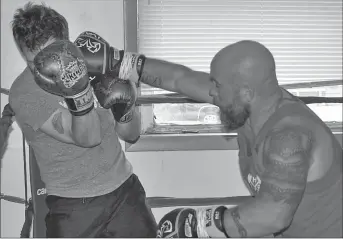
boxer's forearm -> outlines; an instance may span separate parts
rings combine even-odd
[[[195,71],[185,66],[157,59],[150,58],[146,58],[144,65],[143,71],[141,76],[140,81],[151,86],[178,93],[182,94],[200,102],[211,103],[213,102],[213,98],[209,94],[211,87],[212,89],[213,84],[210,80],[209,74],[204,72]]]
[[[281,231],[286,225],[280,220],[281,216],[277,214],[279,210],[266,203],[262,203],[258,202],[253,198],[252,201],[246,204],[236,207],[228,209],[224,212],[224,217],[223,221],[226,232],[229,236],[234,238],[241,237],[266,237]]]
[[[125,141],[129,143],[134,143],[139,139],[141,131],[141,121],[140,114],[138,110],[138,108],[137,107],[134,111],[132,118],[132,120],[126,123],[116,123],[115,128],[116,131],[120,138]]]

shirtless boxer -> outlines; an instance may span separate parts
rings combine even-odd
[[[134,104],[136,97],[134,84],[128,84],[111,77],[103,77],[101,85],[97,84],[94,90],[97,100],[93,96],[93,91],[89,83],[88,74],[82,54],[76,46],[68,41],[69,37],[68,24],[64,17],[49,7],[29,3],[15,13],[12,25],[14,39],[24,59],[27,63],[27,67],[13,83],[10,90],[9,101],[16,115],[16,120],[24,134],[28,143],[33,149],[47,193],[46,201],[50,212],[46,217],[47,237],[156,237],[156,223],[150,209],[146,204],[145,192],[137,176],[133,174],[131,165],[123,152],[118,136],[128,142],[136,142],[140,132],[140,118],[135,109]]]
[[[181,93],[198,101],[214,104],[220,107],[222,123],[230,130],[236,130],[238,134],[239,152],[239,163],[242,177],[253,196],[250,201],[229,209],[223,206],[201,208],[196,210],[189,208],[177,209],[169,213],[160,221],[158,237],[263,237],[282,232],[284,237],[342,237],[342,147],[326,124],[300,100],[279,86],[277,81],[274,57],[268,49],[258,42],[245,40],[230,45],[220,50],[212,60],[210,74],[194,71],[184,66],[156,59],[148,58],[143,55],[121,51],[110,47],[106,41],[93,33],[81,33],[76,43],[84,53],[89,65],[89,71],[95,71],[103,66],[108,74],[136,82],[141,82],[170,91]],[[86,41],[99,43],[108,50],[107,59],[103,61],[104,55],[90,54],[84,46]]]

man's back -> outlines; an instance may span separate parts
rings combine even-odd
[[[41,173],[42,179],[46,185],[47,193],[51,195],[56,195],[64,197],[87,197],[103,195],[112,191],[120,186],[132,173],[132,168],[130,164],[127,160],[122,149],[114,128],[114,120],[112,114],[107,110],[97,107],[96,110],[99,116],[101,123],[101,132],[102,140],[101,144],[95,147],[87,148],[83,148],[75,145],[63,143],[41,132],[39,128],[51,115],[58,108],[63,107],[64,103],[63,98],[46,93],[37,86],[29,69],[25,69],[23,73],[16,79],[11,88],[10,95],[10,103],[16,114],[16,119],[24,134],[29,145],[33,148]]]

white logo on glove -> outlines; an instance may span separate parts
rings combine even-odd
[[[190,212],[188,215],[188,218],[186,218],[184,232],[185,232],[185,236],[189,238],[192,238],[193,237],[192,232],[191,224],[192,222],[193,216]]]
[[[171,221],[167,220],[163,222],[160,229],[157,232],[157,238],[162,238],[162,237],[164,233],[168,233],[172,232],[172,228],[173,229]]]
[[[94,42],[89,39],[78,38],[75,42],[76,46],[80,48],[84,46],[86,47],[89,52],[94,53],[98,52],[101,48],[101,43],[97,42]]]
[[[78,82],[78,80],[85,76],[87,73],[87,69],[85,64],[83,60],[79,59],[77,59],[74,61],[69,62],[67,66],[62,65],[61,69],[62,69],[61,77],[61,81],[62,81],[66,88],[71,88],[74,84]]]

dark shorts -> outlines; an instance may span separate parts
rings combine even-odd
[[[47,196],[46,201],[49,211],[45,219],[47,230],[47,237],[116,237],[132,238],[133,237],[156,237],[157,225],[150,208],[146,203],[146,196],[145,191],[137,176],[133,174],[124,184],[114,191],[106,195],[88,198],[64,198],[56,196]]]

